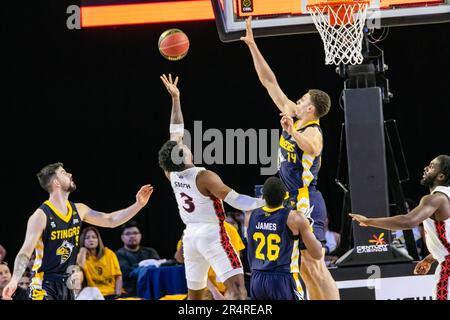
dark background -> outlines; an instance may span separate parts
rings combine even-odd
[[[135,218],[143,227],[143,245],[155,247],[164,258],[172,257],[183,227],[170,186],[157,164],[157,151],[167,139],[171,100],[158,78],[163,73],[179,74],[182,105],[187,129],[192,129],[194,120],[203,120],[203,128],[233,129],[242,128],[279,128],[278,111],[257,78],[248,49],[240,42],[224,44],[219,41],[214,21],[69,30],[65,26],[67,4],[50,2],[30,11],[20,11],[20,18],[5,24],[7,60],[4,65],[6,83],[3,87],[6,102],[3,106],[1,133],[2,149],[2,169],[0,173],[2,188],[2,216],[0,228],[0,243],[8,250],[7,261],[12,262],[24,239],[27,218],[48,196],[40,187],[35,175],[45,164],[61,161],[73,176],[79,189],[70,196],[73,202],[82,202],[98,210],[109,212],[131,205],[140,186],[149,182],[156,187],[148,205]],[[417,200],[429,190],[419,185],[424,166],[438,154],[449,154],[450,91],[449,86],[450,58],[450,24],[391,28],[389,37],[379,45],[384,51],[389,70],[386,74],[395,97],[385,108],[385,119],[396,118],[412,179],[403,185],[406,196]],[[340,228],[342,194],[335,184],[339,137],[343,113],[337,102],[344,84],[331,66],[325,66],[322,44],[318,34],[257,38],[258,45],[276,74],[281,87],[292,100],[297,99],[310,88],[319,88],[329,93],[333,103],[331,112],[322,120],[325,142],[319,187],[324,195],[331,218],[331,228],[336,230]],[[241,193],[253,194],[255,184],[262,184],[266,178],[259,175],[260,165],[214,165],[208,167],[220,174],[224,181]],[[187,56],[179,62],[167,62],[158,52],[157,44],[159,36],[165,29],[181,28],[190,37],[191,47]],[[105,245],[115,250],[121,246],[120,229],[101,229]]]

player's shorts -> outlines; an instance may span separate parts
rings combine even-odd
[[[200,290],[206,287],[207,281],[208,270],[211,265],[219,281],[224,282],[229,278],[237,274],[243,274],[243,270],[241,260],[232,245],[223,225],[212,223],[193,223],[187,225],[183,237],[183,251],[186,275],[187,283],[188,288],[192,290]]]
[[[257,271],[253,270],[251,275],[250,284],[250,297],[254,300],[304,300],[304,293],[298,277],[298,273],[288,273],[265,271]]]
[[[435,278],[436,282],[435,287],[433,291],[433,300],[450,300],[450,262],[450,255],[448,255],[445,260],[440,263],[436,269],[435,274]]]
[[[311,224],[313,233],[317,239],[321,242],[324,248],[326,243],[325,232],[325,225],[327,218],[327,211],[324,199],[320,191],[310,187],[311,188],[303,188],[293,192],[289,192],[288,196],[284,203],[284,207],[298,210],[304,214],[307,217]],[[305,251],[306,247],[301,240],[298,248]]]
[[[30,286],[29,296],[31,300],[74,300],[74,296],[73,291],[68,288],[66,281],[68,277],[61,277],[55,276],[43,280],[41,285],[37,286]]]

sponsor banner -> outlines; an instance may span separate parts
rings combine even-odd
[[[358,254],[365,253],[387,252],[388,250],[388,245],[385,240],[384,237],[385,235],[386,234],[382,233],[377,236],[376,234],[373,234],[371,239],[368,240],[369,245],[360,245],[356,247],[356,251]]]
[[[427,275],[425,276],[415,276],[401,277],[385,278],[380,280],[380,285],[379,289],[376,289],[376,300],[432,300],[433,289],[435,285],[435,275]]]
[[[387,300],[431,300],[435,281],[434,275],[426,275],[424,276],[416,276],[394,277],[385,278],[342,281],[336,282],[337,286],[341,293],[343,299],[356,300],[364,299]]]

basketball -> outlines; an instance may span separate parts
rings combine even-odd
[[[159,50],[163,57],[169,60],[174,61],[182,59],[188,52],[190,43],[188,38],[184,32],[178,29],[170,29],[163,32],[160,37],[158,42],[158,46]]]

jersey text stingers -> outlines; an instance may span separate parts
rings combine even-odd
[[[63,215],[48,199],[39,208],[45,212],[47,220],[46,226],[39,240],[35,249],[35,260],[32,269],[34,275],[31,284],[31,288],[36,290],[42,288],[42,281],[48,276],[56,275],[57,276],[64,276],[69,266],[76,264],[76,258],[78,253],[79,239],[81,224],[81,219],[74,204],[71,202],[67,201],[68,215]]]

